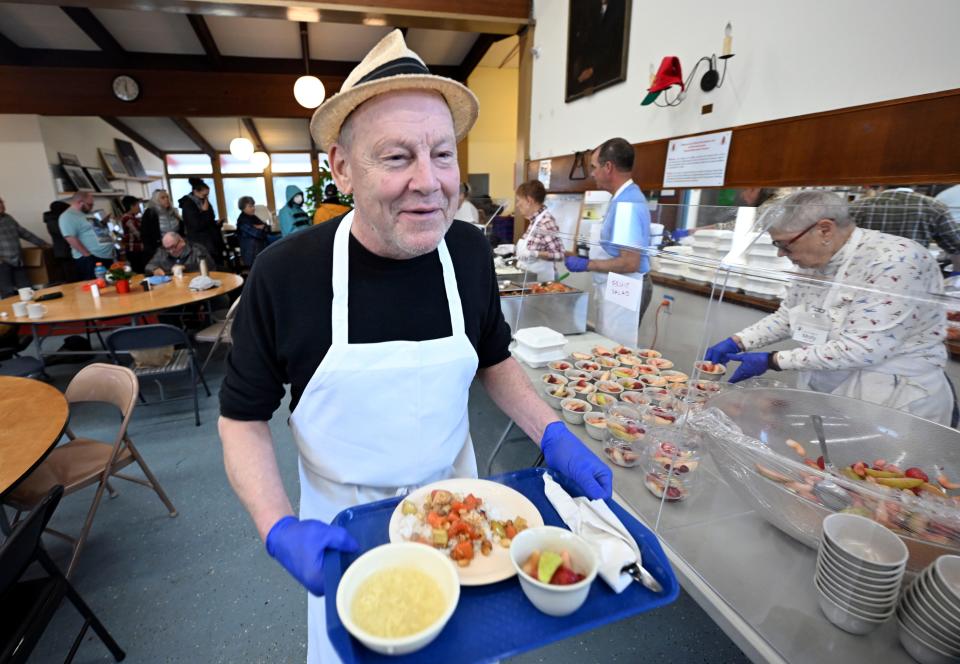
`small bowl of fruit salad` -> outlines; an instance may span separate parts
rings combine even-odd
[[[596,385],[593,384],[589,378],[578,378],[580,379],[571,380],[567,385],[568,388],[579,395],[587,395],[596,392]]]
[[[619,400],[614,396],[609,394],[605,394],[601,392],[596,392],[585,396],[587,401],[594,406],[602,410],[617,404]]]
[[[652,404],[652,398],[640,391],[624,391],[620,396],[620,400],[631,405],[638,406],[648,406]]]
[[[538,610],[551,616],[566,616],[578,610],[584,603],[597,573],[598,563],[591,547],[583,538],[565,529],[551,526],[540,526],[526,529],[513,538],[510,548],[510,557],[525,595]]]
[[[620,356],[629,355],[633,355],[634,351],[630,348],[622,345],[618,345],[613,349],[616,356]]]
[[[725,365],[704,360],[696,362],[695,365],[696,369],[700,372],[700,377],[707,380],[718,380],[725,374],[726,370]]]
[[[612,381],[599,381],[597,384],[597,388],[600,392],[613,395],[619,395],[624,391],[624,387],[616,382]]]
[[[688,379],[688,375],[683,372],[675,370],[664,370],[666,371],[661,371],[660,376],[665,379],[670,384],[686,383]]]
[[[614,352],[610,349],[603,346],[597,346],[592,348],[592,351],[595,358],[604,357],[613,357],[615,356]]]
[[[593,356],[592,354],[583,352],[575,352],[577,351],[571,353],[571,357],[574,362],[589,360],[592,360]]]
[[[616,382],[624,388],[624,390],[633,391],[640,391],[646,388],[648,386],[639,378],[631,378],[625,377],[623,378],[618,378]]]
[[[540,379],[544,390],[545,391],[551,390],[561,386],[565,386],[569,381],[569,379],[562,375],[557,373],[547,373],[542,375]]]
[[[548,366],[552,372],[561,373],[574,368],[574,364],[569,361],[565,360],[556,360],[548,363]]]
[[[650,364],[642,364],[636,367],[637,374],[636,377],[642,374],[645,375],[656,375],[660,373],[660,368],[654,365]]]
[[[637,379],[641,372],[635,367],[627,367],[623,366],[621,367],[615,368],[610,372],[614,379],[624,378],[630,378]]]
[[[561,409],[563,418],[568,422],[572,424],[582,424],[585,413],[592,411],[593,407],[591,404],[584,400],[576,398],[569,398],[561,400]]]
[[[604,439],[604,435],[606,431],[606,417],[601,413],[591,412],[584,415],[584,424],[589,435],[596,440],[601,441]]]
[[[579,361],[575,363],[575,368],[585,372],[593,373],[601,370],[601,365],[591,360],[586,360],[584,361]]]
[[[631,366],[635,367],[643,364],[646,362],[644,358],[640,358],[634,355],[623,355],[618,357],[619,361],[622,365]]]
[[[662,354],[658,351],[651,349],[639,349],[635,351],[635,355],[641,358],[648,359],[657,358],[661,358]]]
[[[662,358],[650,358],[646,360],[646,364],[658,368],[656,369],[665,370],[674,368],[674,363],[670,360],[660,357]]]
[[[547,389],[545,393],[545,399],[554,409],[561,410],[561,400],[574,397],[577,395],[572,390],[565,386],[558,386]]]
[[[621,365],[620,359],[613,357],[600,356],[595,359],[595,362],[605,369],[612,369]]]
[[[607,437],[608,442],[635,443],[644,437],[646,430],[640,410],[635,407],[625,404],[621,404],[606,409]]]
[[[575,381],[581,379],[592,380],[592,374],[593,373],[574,368],[571,368],[564,371],[563,375],[571,381]]]

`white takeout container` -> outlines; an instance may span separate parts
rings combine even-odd
[[[540,526],[526,529],[513,538],[509,553],[524,594],[539,611],[554,616],[564,616],[575,612],[585,601],[598,571],[598,562],[591,548],[583,538],[565,529],[551,526]],[[521,568],[534,550],[541,551],[549,550],[559,553],[565,550],[569,552],[574,570],[585,575],[584,579],[577,583],[563,586],[543,583],[527,575]]]
[[[547,362],[562,359],[566,356],[563,350],[567,341],[565,336],[547,327],[533,327],[518,330],[513,337],[517,342],[514,352],[522,359],[529,364],[537,362]]]
[[[455,566],[448,556],[433,548],[419,543],[406,542],[385,544],[368,551],[355,560],[344,573],[337,588],[336,605],[339,618],[349,633],[370,649],[381,654],[396,655],[412,653],[426,646],[436,638],[454,613],[460,596],[460,580]],[[350,611],[354,595],[359,587],[372,573],[391,567],[414,568],[428,575],[436,581],[445,599],[446,609],[434,623],[418,633],[398,638],[387,638],[374,636],[364,631],[352,621]]]

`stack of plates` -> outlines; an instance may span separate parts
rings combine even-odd
[[[960,661],[960,555],[940,556],[917,577],[904,594],[897,609],[897,617],[900,628],[900,641],[913,658],[924,664],[945,664]]]
[[[824,519],[819,548],[815,581],[821,610],[831,622],[845,631],[855,634],[868,634],[894,615],[909,552],[901,539],[880,524],[858,515],[837,512]]]

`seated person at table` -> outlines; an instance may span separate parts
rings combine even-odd
[[[206,260],[208,267],[212,269],[214,264],[206,248],[202,245],[190,242],[186,240],[176,232],[168,232],[163,236],[162,245],[156,252],[145,267],[145,273],[160,276],[172,273],[174,265],[184,265],[184,272],[200,272],[200,260]]]

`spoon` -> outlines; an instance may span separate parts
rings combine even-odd
[[[654,593],[659,593],[663,591],[662,585],[646,570],[640,565],[635,562],[625,566],[621,569],[621,573],[628,573],[635,581],[639,582]]]
[[[824,479],[813,486],[813,492],[824,504],[827,508],[837,511],[847,508],[852,504],[852,500],[845,490],[830,479]],[[829,458],[822,419],[821,415],[812,415],[811,419],[817,436],[826,471],[836,472]]]
[[[818,440],[821,452],[824,462],[825,469],[835,472],[835,469],[832,464],[828,453],[822,419],[821,415],[812,415],[811,418]]]

